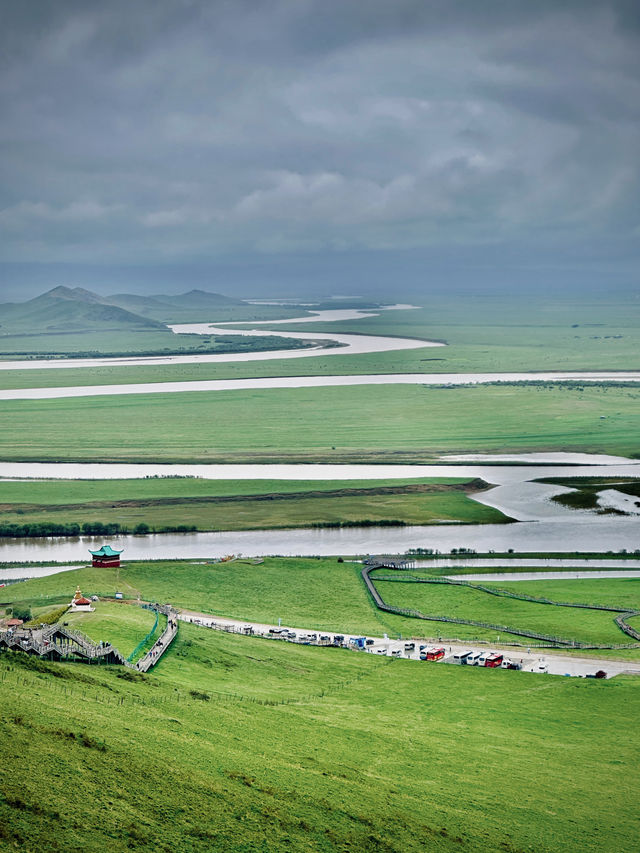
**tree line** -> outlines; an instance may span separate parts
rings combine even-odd
[[[197,530],[196,525],[184,525],[156,527],[151,527],[145,523],[140,523],[132,529],[124,525],[117,523],[87,522],[82,524],[76,523],[42,522],[20,524],[12,523],[0,523],[0,537],[7,538],[32,538],[56,536],[73,537],[82,536],[101,536],[110,537],[132,533],[136,535],[146,535],[150,533],[180,533],[193,532]]]

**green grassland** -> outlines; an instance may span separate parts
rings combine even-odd
[[[133,599],[168,601],[183,609],[271,624],[281,620],[292,627],[364,634],[473,640],[496,641],[496,631],[479,627],[421,620],[378,611],[369,597],[360,576],[361,564],[339,563],[333,558],[268,558],[259,566],[239,560],[231,563],[209,563],[202,561],[130,561],[121,569],[85,568],[7,586],[0,597],[0,603],[23,602],[35,607],[67,602],[78,583],[85,593],[111,597],[117,589]],[[380,592],[389,603],[420,610],[425,614],[455,616],[532,630],[593,643],[625,643],[630,640],[613,624],[613,614],[519,602],[453,586],[380,583]],[[581,595],[582,585],[601,584],[597,589],[605,590],[609,581],[576,581],[559,600],[594,603],[617,603],[617,583],[608,600],[593,599],[591,590]],[[530,643],[534,642],[500,631],[501,642]],[[616,651],[614,657],[636,659],[640,650]],[[632,598],[620,602],[635,607]],[[376,575],[389,575],[389,570],[380,570]],[[513,583],[516,592],[522,587]]]
[[[240,323],[275,320],[307,316],[310,312],[307,307],[293,304],[285,305],[254,304],[240,301],[221,301],[216,304],[211,301],[208,305],[206,299],[200,304],[195,301],[181,303],[180,298],[174,298],[171,304],[158,305],[153,298],[147,299],[141,296],[138,305],[134,303],[127,304],[127,300],[116,300],[116,304],[163,323],[172,324],[212,322],[219,323],[233,322]]]
[[[417,461],[454,451],[575,450],[632,455],[640,453],[637,424],[640,413],[640,389],[615,387],[503,386],[448,388],[391,385],[305,389],[277,389],[40,400],[5,401],[0,414],[0,455],[4,460],[179,461]]]
[[[407,372],[443,373],[456,372],[501,372],[545,370],[627,370],[640,368],[640,328],[637,303],[617,297],[566,304],[547,299],[543,301],[468,296],[462,300],[433,296],[426,307],[415,310],[383,312],[372,318],[320,324],[304,323],[304,331],[389,335],[447,342],[446,347],[356,355],[337,354],[294,360],[281,359],[257,362],[190,365],[92,368],[90,372],[81,370],[63,370],[3,371],[0,375],[1,386],[6,388],[175,381],[252,377]],[[100,342],[104,352],[131,350],[124,339],[119,342]],[[273,327],[278,331],[296,331],[296,324]],[[96,349],[86,340],[77,350]],[[217,311],[212,321],[230,319]],[[265,313],[269,306],[253,306]],[[72,341],[64,344],[65,351],[74,345]]]
[[[191,561],[173,561],[127,562],[122,569],[85,568],[11,585],[0,591],[0,599],[3,603],[26,601],[34,605],[50,602],[69,601],[78,583],[85,594],[112,595],[118,588],[134,600],[139,594],[143,600],[170,601],[174,606],[215,615],[242,618],[259,622],[277,623],[279,618],[295,627],[380,634],[384,629],[362,583],[359,564],[337,563],[335,559],[267,558],[262,565],[254,565],[248,562],[210,563]],[[409,625],[413,620],[400,620]]]
[[[234,335],[231,330],[228,335],[175,334],[168,329],[141,329],[133,331],[116,329],[102,329],[76,332],[69,331],[50,333],[26,333],[0,336],[0,357],[9,360],[20,357],[38,358],[111,356],[115,358],[127,355],[138,356],[215,353],[235,353],[272,350],[300,349],[311,344],[294,339],[272,336],[256,338]],[[39,375],[47,373],[51,368],[43,370],[16,370],[9,373],[23,374],[23,379],[29,381],[31,372]],[[87,376],[87,368],[80,368],[81,375]],[[64,368],[73,372],[77,371],[73,368]]]
[[[276,348],[278,340],[264,338],[263,342],[235,337],[227,341],[218,337],[189,335],[178,337],[164,325],[166,311],[174,323],[191,320],[201,323],[210,311],[220,319],[232,320],[271,319],[300,316],[295,307],[257,306],[230,300],[211,294],[192,292],[176,298],[173,304],[159,305],[152,299],[125,296],[125,303],[133,301],[133,305],[114,305],[87,291],[59,287],[27,302],[0,305],[0,358],[20,354],[45,356],[99,353],[108,354],[169,352],[183,349],[235,350]],[[159,308],[160,317],[154,318],[158,311],[146,314],[144,309],[153,305]],[[300,345],[281,340],[278,348]]]
[[[178,641],[150,676],[129,681],[122,669],[68,664],[39,664],[16,653],[0,655],[3,700],[0,715],[0,845],[27,851],[170,851],[356,851],[363,853],[423,853],[427,851],[517,851],[602,853],[636,847],[640,832],[636,806],[640,752],[634,730],[640,707],[640,682],[622,677],[605,683],[532,674],[424,665],[337,650],[312,649],[219,634],[181,624]]]
[[[447,349],[409,352],[397,355],[410,371],[423,369],[427,372],[579,369],[592,370],[630,369],[639,365],[640,326],[637,300],[630,296],[605,298],[564,303],[558,300],[502,296],[494,298],[484,294],[462,298],[433,297],[420,309],[384,312],[369,318],[320,324],[304,324],[309,331],[342,332],[389,335],[447,342]],[[293,329],[293,325],[283,324],[278,328],[284,332]],[[444,360],[431,362],[429,356]]]
[[[302,492],[331,492],[343,489],[361,489],[411,486],[418,485],[441,486],[463,486],[472,481],[459,477],[447,477],[365,480],[271,480],[267,479],[245,480],[211,480],[195,477],[149,477],[140,479],[78,480],[0,480],[0,506],[16,504],[33,504],[55,506],[62,504],[108,504],[129,499],[144,501],[157,499],[203,497],[250,497],[255,495],[284,494],[296,494]]]
[[[584,643],[623,644],[631,641],[613,621],[616,614],[580,609],[555,607],[550,605],[490,595],[482,591],[467,587],[454,585],[393,582],[376,579],[375,584],[385,602],[396,607],[414,609],[426,615],[446,616],[488,622],[493,624],[526,630]],[[441,631],[449,633],[458,626],[443,625]]]
[[[95,612],[68,612],[64,617],[64,621],[72,629],[80,630],[94,642],[104,641],[110,643],[119,650],[122,655],[128,657],[153,628],[156,616],[153,612],[134,605],[126,605],[120,602],[99,601],[92,604]],[[150,639],[148,644],[149,648],[160,635],[164,626],[159,618],[156,630]],[[146,647],[139,652],[144,653]],[[166,626],[166,617],[163,622]]]
[[[555,601],[590,604],[618,607],[627,607],[631,610],[640,609],[640,578],[593,578],[595,579],[551,580],[544,579],[531,581],[521,581],[510,583],[506,581],[482,583],[486,587],[504,589],[512,592],[539,597],[546,597]]]
[[[627,478],[585,477],[583,478],[546,478],[540,481],[565,485],[575,490],[554,497],[553,500],[567,507],[581,509],[598,509],[598,496],[602,490],[614,489],[627,495],[640,498],[640,483],[636,480],[631,480]]]
[[[92,522],[117,523],[131,530],[141,522],[155,529],[183,525],[194,526],[199,530],[261,529],[351,523],[359,521],[395,521],[408,524],[424,524],[454,521],[478,523],[499,523],[507,520],[502,513],[470,499],[466,493],[483,486],[481,482],[426,483],[389,481],[379,484],[342,482],[210,481],[191,478],[165,478],[128,481],[52,481],[6,482],[0,484],[0,524],[62,523],[67,524]]]
[[[117,589],[132,599],[168,601],[182,609],[273,624],[280,620],[292,627],[360,634],[418,636],[494,639],[496,633],[466,626],[453,626],[445,633],[443,623],[421,621],[378,611],[369,597],[360,576],[361,564],[337,563],[335,559],[269,558],[257,566],[249,562],[211,563],[192,561],[173,561],[129,562],[120,570],[89,567],[11,585],[1,591],[0,606],[19,601],[34,607],[62,603],[69,600],[77,583],[87,595],[112,596]]]

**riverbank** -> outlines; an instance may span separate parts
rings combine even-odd
[[[101,531],[88,529],[98,523],[105,528],[104,535],[174,532],[182,526],[187,530],[210,531],[355,526],[460,523],[508,523],[509,519],[499,511],[470,499],[476,494],[491,487],[480,479],[447,483],[414,483],[360,484],[324,482],[271,482],[269,487],[259,481],[245,482],[165,478],[127,481],[79,481],[0,482],[0,537],[28,537],[52,535],[95,535]],[[54,525],[75,526],[75,530],[55,530]]]

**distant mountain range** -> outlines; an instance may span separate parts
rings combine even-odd
[[[200,290],[193,290],[181,295],[172,296],[164,295],[140,296],[132,294],[119,294],[107,297],[103,297],[80,287],[58,286],[37,297],[25,302],[0,304],[0,335],[32,333],[31,334],[61,332],[164,329],[167,322],[179,322],[185,314],[201,320],[203,311],[247,305],[244,301]]]
[[[183,294],[175,295],[156,295],[144,296],[132,294],[117,294],[107,297],[108,302],[129,311],[166,322],[180,321],[180,316],[185,312],[197,312],[243,305],[248,305],[243,300],[235,299],[220,294],[194,289]],[[203,319],[199,313],[194,319]]]

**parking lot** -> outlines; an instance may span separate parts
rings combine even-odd
[[[571,656],[555,650],[500,646],[454,644],[431,639],[396,639],[321,631],[217,617],[191,611],[182,611],[178,618],[205,627],[245,635],[263,637],[285,642],[328,647],[338,647],[360,652],[414,661],[424,666],[443,664],[482,666],[486,669],[498,668],[545,674],[578,677],[596,677],[596,673],[606,673],[598,677],[610,678],[622,673],[640,674],[640,662]],[[443,650],[434,660],[433,650]],[[491,654],[495,658],[488,664]]]

